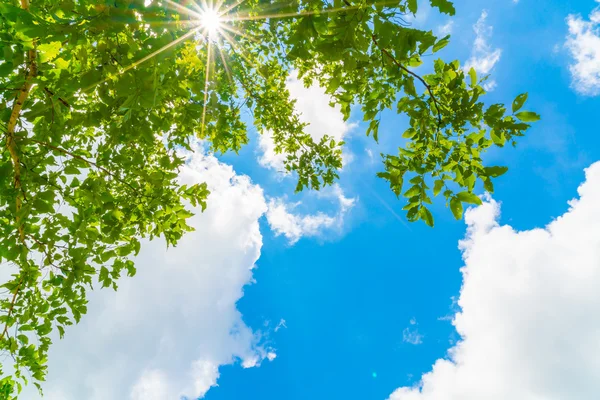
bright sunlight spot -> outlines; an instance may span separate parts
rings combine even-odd
[[[203,13],[201,19],[201,24],[211,35],[217,32],[220,26],[221,20],[219,15],[216,10],[210,9],[206,9]]]

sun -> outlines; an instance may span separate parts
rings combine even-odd
[[[213,35],[218,32],[218,31],[221,26],[221,18],[219,14],[216,10],[210,8],[206,8],[208,9],[204,10],[201,16],[200,21],[201,26],[205,28],[209,35]]]

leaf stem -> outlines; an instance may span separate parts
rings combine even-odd
[[[441,128],[442,119],[438,101],[433,92],[431,87],[421,76],[410,70],[399,62],[391,53],[380,45],[374,33],[371,33],[371,40],[379,50],[387,57],[399,68],[406,73],[414,77],[421,82],[428,92],[434,104],[436,110],[438,122],[438,130]],[[352,7],[351,3],[347,0],[342,0],[348,7]]]

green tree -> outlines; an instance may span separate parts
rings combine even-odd
[[[383,171],[378,176],[388,181],[395,194],[406,198],[407,219],[432,225],[431,198],[441,193],[457,219],[462,215],[463,203],[481,203],[473,191],[479,180],[487,191],[493,191],[492,179],[504,174],[506,167],[483,166],[481,154],[491,147],[513,143],[539,117],[534,113],[520,110],[528,96],[518,95],[509,112],[501,103],[485,107],[480,99],[485,93],[474,70],[464,72],[457,61],[434,60],[432,73],[422,76],[415,72],[425,54],[438,52],[450,39],[408,26],[401,17],[417,13],[417,0],[260,0],[203,2],[159,0],[146,4],[141,0],[8,0],[0,0],[0,123],[2,150],[0,161],[0,260],[15,272],[3,286],[6,295],[0,300],[0,349],[12,357],[12,365],[0,372],[0,396],[13,399],[29,378],[37,386],[44,378],[51,331],[61,333],[86,313],[86,292],[94,283],[115,288],[121,274],[135,275],[132,257],[139,252],[141,238],[165,237],[167,245],[174,245],[190,227],[186,222],[191,215],[186,205],[204,206],[209,193],[205,185],[184,186],[178,183],[178,170],[184,162],[178,150],[190,148],[191,139],[202,138],[215,153],[236,152],[249,141],[240,110],[250,109],[258,132],[271,132],[278,152],[286,154],[285,168],[298,176],[297,190],[318,189],[335,181],[341,166],[341,144],[326,136],[317,143],[304,131],[284,82],[294,69],[306,85],[320,84],[349,119],[352,105],[359,106],[369,127],[366,133],[377,140],[381,113],[388,108],[409,116],[409,127],[403,132],[398,154],[383,155]],[[432,6],[451,16],[456,11],[449,0],[430,0]]]

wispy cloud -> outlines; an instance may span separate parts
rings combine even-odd
[[[436,31],[438,36],[445,36],[451,34],[453,30],[454,26],[454,20],[449,20],[448,22],[442,25],[438,26]]]
[[[409,322],[409,326],[403,330],[403,341],[410,344],[415,345],[422,344],[423,335],[420,334],[417,328],[417,322],[415,318],[412,318]]]
[[[322,212],[303,215],[292,212],[300,203],[288,203],[282,198],[271,199],[268,204],[267,219],[270,227],[277,236],[283,235],[289,240],[290,244],[295,244],[301,237],[317,237],[322,236],[325,232],[338,231],[343,227],[345,217],[347,213],[354,205],[357,199],[346,197],[339,186],[335,185],[326,195],[338,203],[338,211],[333,215],[329,215]]]
[[[464,67],[467,72],[470,68],[474,68],[479,74],[486,75],[490,73],[501,58],[502,50],[498,48],[493,48],[489,43],[493,33],[493,27],[486,23],[488,13],[484,9],[476,23],[473,27],[476,37],[473,46],[471,56],[466,62]],[[494,80],[488,80],[483,88],[489,91],[493,90],[497,84]]]
[[[585,95],[595,96],[600,94],[600,8],[596,7],[589,16],[589,20],[583,19],[581,15],[569,15],[566,19],[569,31],[566,40],[565,45],[574,60],[569,67],[572,77],[572,86],[578,92]]]

